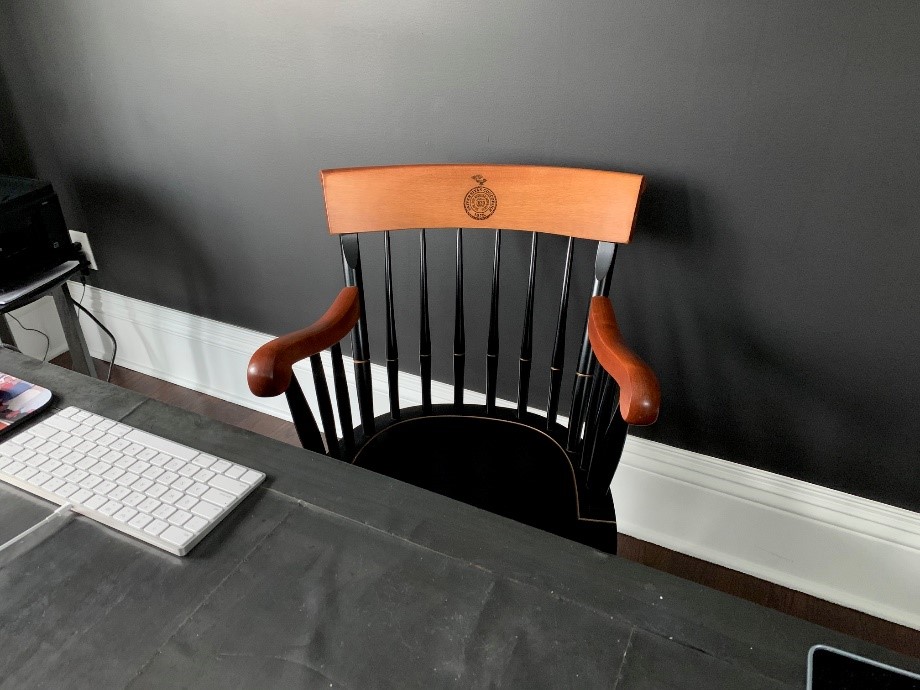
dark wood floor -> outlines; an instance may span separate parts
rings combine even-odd
[[[623,535],[619,536],[619,552],[621,556],[675,575],[856,637],[876,643],[905,654],[920,658],[920,631],[891,623],[769,582]],[[268,415],[117,366],[112,374],[112,383],[186,410],[295,445],[299,444],[292,424]],[[65,353],[52,362],[70,368],[70,356]],[[104,377],[109,364],[97,361],[97,369]]]

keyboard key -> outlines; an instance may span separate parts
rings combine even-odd
[[[152,512],[154,516],[161,519],[166,519],[177,509],[172,506],[164,503]]]
[[[126,505],[132,507],[136,507],[142,502],[146,499],[145,495],[139,492],[135,491],[131,491],[122,501]]]
[[[167,529],[160,533],[159,537],[165,541],[172,543],[178,546],[182,545],[192,537],[192,533],[178,527],[171,525]]]
[[[129,455],[123,455],[116,460],[112,461],[113,465],[122,469],[127,469],[131,465],[133,465],[135,461],[133,457]]]
[[[40,466],[40,470],[47,472],[51,472],[61,466],[63,464],[59,461],[54,459],[49,459]]]
[[[72,415],[71,415],[70,419],[79,422],[84,420],[90,417],[92,413],[78,409],[78,411]]]
[[[131,488],[135,491],[140,492],[144,492],[155,483],[150,479],[145,477],[141,477],[131,484]]]
[[[84,441],[79,436],[71,436],[62,442],[63,446],[68,448],[73,449]]]
[[[101,431],[98,428],[93,430],[90,434],[87,434],[84,438],[92,440],[98,444],[103,446],[108,447],[118,439],[118,437],[112,435]]]
[[[83,436],[84,440],[95,442],[100,442],[105,433],[97,429],[94,429],[89,432]],[[108,446],[108,443],[104,443],[103,446]]]
[[[82,437],[93,430],[92,427],[84,424],[79,424],[72,432],[73,436]]]
[[[96,428],[104,431],[109,429],[115,425],[115,422],[111,420],[103,418],[94,425]]]
[[[115,513],[113,514],[113,518],[122,522],[126,523],[137,514],[137,511],[133,508],[125,506]]]
[[[79,490],[79,487],[75,484],[67,482],[56,491],[57,495],[68,498]]]
[[[146,513],[151,513],[162,504],[159,501],[153,498],[148,497],[136,506],[139,511]]]
[[[122,476],[125,472],[121,469],[117,467],[112,467],[102,474],[103,478],[111,480],[115,480]]]
[[[158,477],[156,481],[162,484],[169,486],[180,476],[173,472],[167,471]]]
[[[252,485],[260,481],[263,477],[262,473],[252,470],[248,470],[240,477],[240,481],[247,485]]]
[[[165,469],[170,471],[175,472],[184,467],[185,467],[185,463],[177,458],[174,458],[165,464]]]
[[[174,504],[177,500],[183,496],[183,493],[174,489],[170,489],[159,498],[163,503]]]
[[[157,536],[165,529],[169,526],[167,522],[157,519],[153,519],[144,529],[145,532],[150,534],[153,536]]]
[[[107,463],[114,464],[118,460],[124,456],[120,451],[110,449],[103,455],[101,459]]]
[[[98,510],[99,508],[107,503],[107,498],[99,494],[95,494],[90,498],[84,501],[83,504],[86,507],[93,510]]]
[[[104,515],[111,516],[115,514],[115,513],[123,507],[118,501],[110,500],[100,507],[98,511]]]
[[[154,480],[165,472],[161,467],[151,467],[143,473],[143,477]]]
[[[193,496],[186,494],[174,503],[175,507],[179,509],[187,510],[197,504],[198,499]]]
[[[201,482],[207,482],[216,475],[213,471],[206,469],[200,469],[194,476],[194,480]]]
[[[14,473],[11,472],[7,474],[13,474],[18,478],[24,481],[28,481],[32,477],[36,475],[39,471],[35,468],[27,465],[23,465],[19,471]]]
[[[68,455],[72,451],[68,448],[63,446],[59,446],[47,454],[50,457],[56,459],[60,459]]]
[[[184,492],[188,490],[195,482],[191,479],[187,477],[179,477],[169,486],[173,489]]]
[[[22,462],[26,462],[28,460],[33,457],[41,457],[36,452],[27,448],[23,448],[13,456],[13,458]]]
[[[157,453],[154,449],[148,448],[143,448],[136,456],[138,460],[144,461],[148,461],[155,457]]]
[[[59,416],[54,416],[44,421],[47,426],[63,431],[70,431],[77,428],[79,426],[79,421],[72,418],[62,418]]]
[[[214,518],[222,512],[222,509],[206,501],[199,501],[196,505],[192,507],[191,512],[204,518],[210,520]]]
[[[87,489],[92,489],[103,481],[100,477],[91,474],[79,482],[80,486],[81,486]]]
[[[57,413],[59,415],[68,418],[79,412],[78,408],[72,406],[68,406]]]
[[[63,486],[65,482],[61,478],[53,477],[46,481],[41,484],[42,488],[53,493]]]
[[[110,449],[118,451],[122,451],[131,445],[129,441],[123,438],[118,438],[109,444],[108,444]]]
[[[118,486],[113,489],[107,494],[110,499],[120,501],[126,497],[131,493],[129,489],[123,486]]]
[[[100,494],[107,495],[117,488],[117,484],[108,480],[104,480],[94,488],[95,492]]]
[[[230,467],[231,467],[231,463],[225,460],[218,460],[211,465],[210,469],[216,472],[221,473]]]
[[[184,528],[193,532],[196,533],[206,526],[208,524],[208,520],[196,515],[194,515],[184,524]]]
[[[84,439],[74,448],[79,452],[85,454],[89,452],[96,445],[92,442]]]
[[[173,458],[165,453],[158,453],[155,457],[151,458],[150,463],[158,467],[162,467]]]
[[[208,468],[218,459],[215,457],[207,454],[201,453],[193,459],[193,463],[203,468]]]
[[[48,439],[58,433],[58,430],[53,427],[47,425],[47,423],[42,423],[31,428],[30,430],[33,435],[44,439]]]
[[[60,445],[64,441],[70,438],[70,434],[63,432],[58,432],[47,440]]]
[[[126,472],[115,481],[124,486],[130,486],[139,479],[139,476],[130,472]]]
[[[143,461],[135,460],[135,462],[127,468],[129,471],[139,475],[145,471],[150,468],[149,463]]]
[[[68,481],[75,483],[79,483],[89,475],[86,471],[82,470],[83,469],[74,468],[72,472],[68,477]]]
[[[129,526],[130,526],[136,529],[142,529],[149,523],[154,519],[152,517],[143,513],[138,513],[128,522]]]
[[[233,465],[224,472],[225,475],[233,479],[237,479],[243,475],[246,470],[247,469],[239,465]]]
[[[40,470],[37,474],[31,477],[30,482],[38,486],[42,486],[54,477],[51,475]],[[14,474],[26,466],[21,463],[14,462],[4,470],[10,474]]]
[[[176,512],[169,516],[168,521],[172,524],[177,526],[181,526],[191,518],[192,514],[186,511],[182,510],[177,510]]]
[[[185,477],[191,477],[199,471],[199,468],[193,464],[189,463],[180,468],[178,472],[181,475]],[[200,470],[203,471],[208,471],[206,470]]]
[[[155,498],[162,496],[168,489],[165,485],[156,483],[144,492],[149,496]]]
[[[55,476],[63,479],[68,477],[74,470],[73,466],[65,465],[61,465],[61,466],[53,470],[52,473]]]
[[[99,459],[103,456],[108,453],[108,449],[104,446],[97,446],[89,451],[88,453],[91,457]]]
[[[134,456],[138,454],[144,447],[136,443],[132,443],[126,447],[123,451],[126,455]]]
[[[194,484],[186,490],[187,495],[188,494],[196,497],[200,497],[208,488],[208,486],[204,484],[199,482]]]
[[[247,484],[228,477],[224,475],[216,475],[209,481],[210,486],[235,494],[241,493],[247,488]]]
[[[76,492],[69,497],[70,501],[75,504],[84,504],[89,498],[93,496],[92,492],[84,488],[79,488]]]

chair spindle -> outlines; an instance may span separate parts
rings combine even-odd
[[[566,447],[567,451],[572,452],[576,450],[581,434],[584,418],[587,386],[591,378],[589,370],[592,357],[592,352],[586,325],[577,365],[570,413]],[[594,281],[592,296],[606,296],[609,292],[617,245],[610,242],[599,242],[594,267]]]
[[[365,436],[372,434],[375,428],[373,406],[369,344],[367,329],[363,282],[358,235],[354,233],[341,236],[341,240],[346,286],[357,286],[360,297],[360,317],[352,332],[353,354],[359,408],[363,429]]]
[[[536,263],[538,244],[538,233],[534,232],[532,235],[528,287],[527,291],[519,368],[519,375],[517,417],[521,418],[525,415],[527,408],[532,360],[533,320]]]
[[[337,406],[342,433],[343,457],[349,457],[354,450],[355,446],[354,431],[349,392],[340,343],[336,343],[329,349],[332,357],[333,379]]]
[[[563,370],[564,361],[568,300],[573,258],[574,238],[570,237],[567,244],[566,256],[559,310],[550,367],[550,382],[547,406],[547,429],[551,428],[556,422]]]
[[[398,379],[399,375],[399,363],[392,276],[390,232],[388,230],[384,233],[385,255],[385,296],[386,318],[386,355],[390,412],[391,419],[395,421],[400,419],[399,389]]]
[[[589,369],[589,385],[587,392],[586,418],[584,422],[585,431],[579,461],[579,468],[583,470],[587,469],[593,442],[596,436],[599,419],[597,412],[601,400],[603,387],[606,382],[605,372],[601,368],[599,362],[592,353]]]
[[[612,414],[612,418],[596,450],[594,460],[591,464],[586,482],[589,503],[597,502],[604,498],[608,490],[618,466],[627,435],[628,425],[617,408]]]
[[[298,437],[303,448],[320,453],[325,452],[321,434],[298,381],[296,375],[292,375],[289,387],[284,391],[292,416]]]
[[[340,457],[340,454],[334,415],[325,374],[321,354],[315,354],[310,357],[311,368],[313,376],[314,388],[320,413],[327,454],[333,457]]]
[[[419,353],[423,411],[427,414],[431,411],[431,344],[429,316],[427,266],[426,232],[423,228],[420,233],[420,346]]]
[[[580,468],[590,476],[595,463],[603,463],[608,459],[601,451],[604,436],[610,424],[619,392],[619,388],[614,380],[604,371],[600,369],[600,397],[597,408],[592,415],[589,430],[586,431]],[[596,468],[592,471],[596,474],[600,468]]]
[[[498,317],[501,235],[501,230],[497,229],[495,233],[490,315],[487,349],[487,380],[486,403],[486,414],[494,413],[496,396],[499,346]]]
[[[463,267],[463,248],[462,229],[458,228],[456,234],[456,265],[455,312],[453,365],[454,383],[454,405],[458,408],[463,406],[465,362],[465,335],[464,312]]]

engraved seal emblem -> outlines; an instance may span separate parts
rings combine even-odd
[[[488,218],[494,213],[497,206],[497,198],[494,192],[490,189],[484,186],[486,179],[480,175],[476,175],[471,178],[477,182],[477,186],[470,190],[466,195],[464,201],[464,209],[469,216],[477,220],[483,220]]]

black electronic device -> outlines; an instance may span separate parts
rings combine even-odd
[[[70,238],[57,196],[49,182],[22,177],[0,176],[0,290],[8,288],[70,260],[79,259],[79,252]]]

